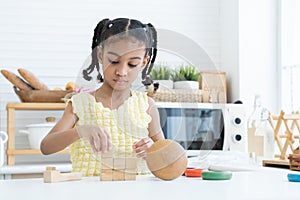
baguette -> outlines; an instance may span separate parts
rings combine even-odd
[[[12,72],[7,70],[1,70],[2,75],[8,80],[16,87],[21,90],[30,90],[34,89],[31,85],[26,82],[18,76]]]
[[[43,83],[31,72],[25,69],[19,68],[18,71],[21,76],[33,87],[36,89],[43,90],[49,90],[49,88]]]
[[[65,87],[65,90],[75,91],[75,87],[76,87],[74,82],[68,82]]]

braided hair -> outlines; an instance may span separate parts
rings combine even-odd
[[[144,24],[137,20],[125,18],[117,18],[113,20],[105,19],[101,20],[97,25],[94,30],[92,45],[92,54],[91,52],[92,59],[91,63],[88,68],[83,70],[83,78],[88,81],[89,81],[93,78],[89,75],[96,69],[98,73],[97,78],[97,82],[103,82],[104,80],[100,72],[100,68],[98,60],[96,46],[104,46],[107,39],[113,36],[117,35],[121,37],[123,36],[128,37],[128,36],[132,37],[145,44],[146,48],[146,52],[145,56],[149,56],[150,58],[149,62],[146,65],[142,72],[142,83],[146,86],[151,85],[153,81],[151,80],[150,75],[152,69],[156,58],[157,52],[157,32],[151,23]]]

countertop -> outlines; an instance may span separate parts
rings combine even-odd
[[[0,180],[5,179],[10,179],[12,174],[28,174],[43,173],[45,170],[47,166],[54,166],[61,172],[70,172],[72,168],[72,164],[70,163],[52,163],[40,164],[42,163],[36,164],[38,163],[32,164],[33,163],[29,164],[21,164],[10,166],[5,165],[0,167]]]
[[[121,200],[128,199],[157,200],[162,199],[199,200],[220,200],[233,199],[244,200],[249,199],[292,200],[299,199],[300,193],[300,182],[289,182],[287,178],[287,173],[295,173],[300,174],[300,172],[295,171],[291,171],[287,169],[279,169],[267,167],[262,167],[254,171],[245,171],[233,172],[232,180],[220,181],[210,181],[199,178],[190,178],[183,176],[171,181],[164,181],[157,178],[152,175],[139,175],[136,181],[99,181],[99,177],[85,177],[79,181],[74,181],[54,183],[43,183],[43,179],[39,178],[33,179],[0,180],[0,193],[1,199],[13,200],[18,199],[26,200],[27,199],[33,200],[34,199],[40,200],[67,199],[75,200],[80,199],[112,199]]]

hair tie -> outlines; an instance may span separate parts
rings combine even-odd
[[[109,23],[107,27],[110,28],[113,26],[113,23]]]
[[[147,24],[143,24],[142,26],[145,32],[147,32]]]

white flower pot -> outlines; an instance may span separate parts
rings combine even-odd
[[[168,89],[173,89],[173,81],[171,80],[153,80],[153,84],[154,83],[158,82],[159,84],[159,88]]]
[[[28,137],[29,143],[31,148],[34,149],[40,149],[40,146],[41,142],[43,139],[50,131],[56,123],[54,122],[46,122],[48,123],[36,124],[31,124],[26,126],[27,130],[22,130],[18,131],[21,133],[25,133]]]
[[[174,82],[174,89],[199,89],[199,82],[197,81],[178,81]]]

